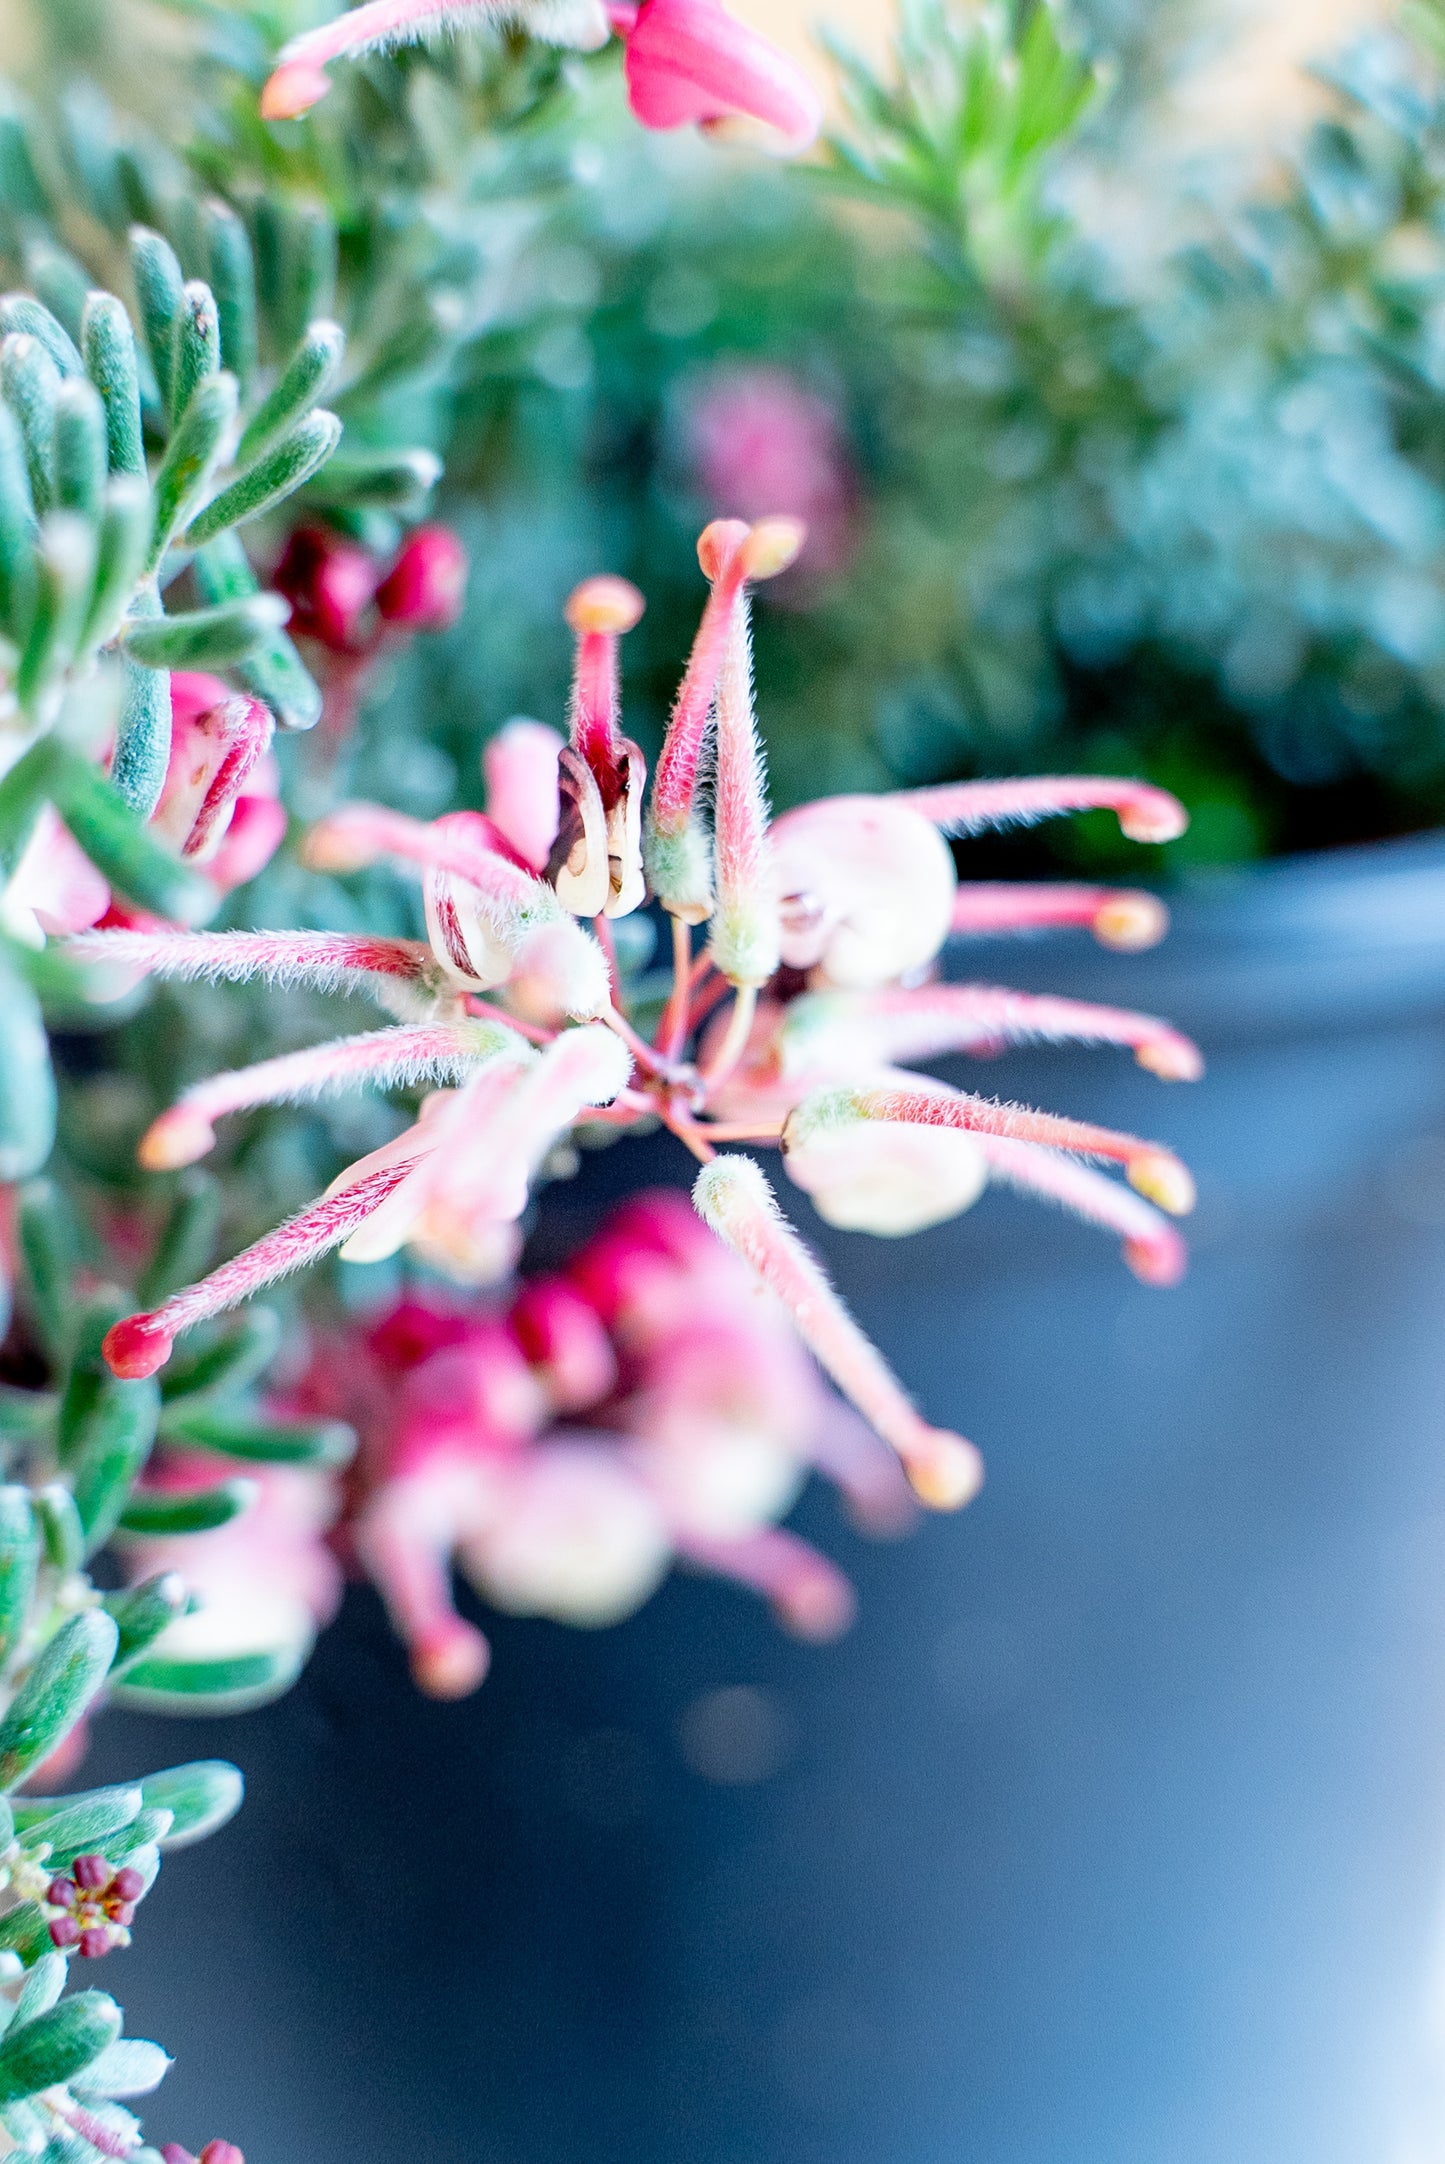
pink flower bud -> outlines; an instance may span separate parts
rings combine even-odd
[[[625,72],[631,109],[645,127],[667,130],[695,123],[707,129],[741,116],[760,123],[780,139],[783,148],[795,154],[809,148],[823,120],[822,100],[808,77],[778,47],[728,14],[717,0],[642,0],[626,32]]]
[[[455,623],[461,611],[469,569],[467,555],[458,536],[444,525],[424,525],[410,534],[375,594],[376,607],[383,619],[397,629],[416,632],[443,630]]]
[[[273,588],[292,603],[291,630],[310,636],[334,653],[351,656],[366,649],[365,625],[381,578],[381,567],[368,552],[321,527],[303,526],[292,532],[272,579]]]
[[[541,723],[518,716],[487,743],[482,756],[488,815],[534,872],[545,870],[558,828],[558,756],[565,742],[556,731]]]
[[[111,1867],[102,1855],[92,1853],[77,1857],[72,1867],[73,1876],[78,1887],[88,1891],[96,1890],[108,1883],[111,1875]]]
[[[509,1327],[528,1363],[539,1372],[552,1403],[560,1413],[574,1413],[596,1405],[616,1383],[617,1363],[608,1337],[595,1309],[560,1276],[531,1280],[518,1295],[508,1314]]]

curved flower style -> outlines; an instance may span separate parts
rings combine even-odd
[[[369,0],[287,43],[261,95],[261,115],[270,121],[298,118],[322,98],[329,88],[325,67],[340,57],[416,39],[436,28],[469,23],[518,23],[537,36],[585,50],[600,47],[613,30],[625,41],[624,69],[632,112],[645,127],[664,130],[695,124],[709,130],[742,117],[760,124],[791,153],[808,149],[823,121],[821,99],[807,76],[772,43],[727,13],[718,0],[601,0]]]
[[[506,1275],[532,1188],[576,1131],[662,1122],[702,1165],[694,1201],[715,1239],[694,1226],[690,1247],[672,1219],[662,1246],[702,1289],[688,1311],[725,1331],[736,1267],[723,1261],[728,1247],[792,1317],[800,1338],[895,1455],[920,1499],[955,1509],[977,1491],[981,1465],[971,1444],[931,1426],[847,1314],[751,1159],[717,1153],[729,1143],[780,1147],[784,1170],[832,1223],[893,1237],[966,1209],[992,1178],[1063,1206],[1116,1233],[1126,1259],[1146,1282],[1168,1283],[1185,1259],[1172,1219],[1192,1204],[1184,1166],[1156,1143],[1067,1118],[1008,1106],[909,1071],[913,1063],[1027,1039],[1121,1045],[1168,1081],[1201,1071],[1195,1047],[1151,1016],[932,977],[955,928],[1086,922],[1113,945],[1141,945],[1162,929],[1162,913],[1149,896],[1065,888],[961,889],[945,836],[1087,806],[1113,807],[1127,834],[1157,842],[1179,833],[1185,816],[1172,796],[1141,782],[1084,776],[823,799],[772,822],[753,706],[750,584],[793,560],[802,536],[794,521],[718,521],[700,537],[711,591],[656,771],[644,820],[642,754],[622,733],[618,698],[618,644],[641,612],[641,596],[620,580],[590,579],[570,599],[577,672],[565,745],[536,723],[506,730],[488,754],[489,813],[455,813],[429,823],[351,803],[311,829],[310,861],[333,871],[385,858],[422,880],[428,940],[353,938],[333,933],[96,931],[73,943],[90,960],[173,977],[262,977],[366,992],[395,1018],[389,1026],[195,1084],[152,1125],[142,1160],[153,1167],[193,1162],[211,1147],[222,1118],[361,1084],[432,1087],[402,1135],[344,1172],[326,1195],[201,1282],[118,1324],[105,1341],[112,1369],[124,1377],[152,1374],[190,1326],[337,1247],[345,1260],[373,1260],[403,1247],[464,1284]],[[456,1547],[493,1597],[600,1617],[628,1603],[679,1553],[726,1530],[690,1519],[651,1425],[642,1446],[601,1448],[592,1429],[536,1443],[546,1417],[611,1404],[611,1354],[593,1322],[536,1297],[516,1329],[556,1346],[542,1354],[543,1388],[518,1388],[479,1456],[468,1428],[424,1449],[425,1477],[397,1523],[379,1500],[361,1539],[414,1636],[435,1616],[442,1568],[435,1558]],[[651,993],[628,994],[613,947],[612,927],[650,888],[672,920],[674,969],[650,1037],[635,1026]],[[586,1523],[610,1528],[596,1576],[569,1567],[550,1592],[535,1575]],[[471,1676],[481,1656],[444,1616],[435,1679]],[[751,1527],[757,1584],[781,1565],[777,1538]],[[422,1476],[404,1446],[383,1491]],[[630,1282],[637,1259],[605,1244],[610,1269]],[[611,1333],[614,1295],[586,1297]],[[644,1381],[640,1397],[656,1413],[662,1369]],[[424,1572],[415,1536],[426,1522],[433,1561]],[[675,1376],[687,1369],[685,1346],[662,1367]],[[1086,1161],[1121,1167],[1126,1186]]]

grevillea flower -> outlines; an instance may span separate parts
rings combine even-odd
[[[295,119],[310,109],[329,89],[325,68],[337,58],[415,40],[440,27],[516,23],[542,38],[588,50],[604,44],[611,29],[624,40],[624,70],[632,113],[648,128],[666,130],[693,124],[708,130],[742,118],[758,124],[792,153],[808,149],[822,124],[822,101],[808,77],[771,42],[730,15],[717,0],[605,0],[534,0],[371,0],[288,42],[262,92],[261,113],[268,120]]]
[[[655,1204],[599,1237],[566,1281],[522,1298],[505,1330],[437,1347],[390,1376],[373,1488],[355,1536],[434,1690],[471,1688],[486,1652],[449,1600],[451,1556],[497,1604],[598,1622],[645,1598],[674,1554],[733,1573],[815,1627],[847,1606],[833,1573],[778,1527],[819,1429],[782,1316],[928,1505],[956,1509],[976,1491],[982,1472],[974,1445],[927,1420],[845,1310],[752,1156],[718,1155],[734,1143],[779,1150],[783,1170],[832,1224],[895,1237],[965,1210],[990,1181],[1034,1194],[1118,1235],[1128,1264],[1148,1283],[1172,1283],[1185,1259],[1172,1219],[1192,1206],[1189,1173],[1158,1143],[948,1087],[914,1065],[1038,1039],[1119,1046],[1164,1081],[1199,1075],[1197,1049],[1158,1017],[934,977],[954,934],[1080,923],[1123,949],[1157,938],[1164,916],[1151,896],[1086,887],[961,888],[946,836],[1105,805],[1133,839],[1159,843],[1185,824],[1176,800],[1145,782],[1095,777],[993,781],[819,801],[770,821],[751,667],[748,589],[791,562],[803,537],[795,520],[717,521],[698,544],[710,594],[641,819],[642,761],[622,728],[616,652],[642,601],[622,580],[588,580],[567,605],[578,652],[567,742],[537,723],[513,722],[487,753],[488,809],[421,822],[372,804],[344,805],[311,831],[309,860],[340,873],[386,858],[423,883],[428,941],[292,932],[95,931],[74,943],[89,958],[170,977],[260,978],[367,993],[391,1018],[389,1025],[194,1084],[148,1130],[141,1157],[158,1168],[203,1156],[223,1118],[358,1085],[427,1089],[412,1126],[339,1176],[325,1195],[205,1279],[111,1330],[105,1353],[119,1375],[155,1372],[179,1333],[330,1250],[360,1262],[407,1250],[463,1285],[495,1283],[513,1267],[531,1194],[579,1133],[663,1122],[700,1161],[695,1218]],[[647,880],[673,924],[672,986],[644,1037],[614,950],[612,925],[645,897],[637,850],[644,825]],[[874,1460],[834,1445],[834,1476],[888,1508]],[[743,1272],[772,1295],[766,1345],[736,1297]],[[488,1364],[518,1384],[489,1396]]]

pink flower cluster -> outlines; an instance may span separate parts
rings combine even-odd
[[[451,24],[516,22],[556,41],[587,49],[602,46],[614,32],[624,43],[624,71],[631,110],[646,128],[666,130],[692,124],[711,130],[743,118],[759,125],[791,152],[808,149],[821,127],[822,104],[809,78],[771,42],[737,20],[716,0],[371,0],[288,42],[262,92],[261,115],[271,121],[297,119],[327,94],[326,66],[346,55],[412,40]]]
[[[150,1127],[141,1158],[157,1169],[193,1162],[214,1146],[217,1121],[248,1109],[364,1086],[426,1089],[405,1131],[343,1172],[324,1196],[198,1283],[111,1329],[105,1354],[118,1375],[155,1373],[179,1334],[328,1251],[368,1262],[401,1252],[463,1285],[497,1282],[513,1269],[532,1192],[577,1135],[663,1124],[700,1163],[692,1200],[709,1233],[667,1231],[671,1269],[693,1273],[692,1312],[723,1330],[736,1309],[734,1256],[790,1316],[798,1336],[933,1508],[958,1508],[977,1490],[981,1465],[972,1444],[928,1423],[841,1303],[744,1144],[780,1150],[783,1171],[828,1222],[890,1238],[945,1220],[1001,1180],[1114,1231],[1137,1275],[1163,1285],[1180,1275],[1185,1252],[1171,1219],[1192,1207],[1192,1181],[1171,1151],[1130,1134],[991,1100],[914,1071],[921,1062],[1035,1039],[1119,1045],[1163,1080],[1190,1080],[1202,1070],[1195,1046],[1153,1015],[937,978],[945,944],[971,933],[1077,922],[1118,948],[1149,944],[1165,921],[1153,897],[1092,887],[961,886],[946,837],[1102,805],[1140,842],[1169,841],[1185,824],[1179,803],[1148,783],[1107,777],[1037,778],[825,799],[770,819],[751,668],[751,587],[787,569],[803,540],[795,520],[717,521],[701,535],[698,560],[711,589],[650,786],[641,748],[622,731],[619,646],[644,606],[636,590],[612,576],[584,581],[566,606],[577,658],[567,739],[538,722],[513,723],[486,748],[487,809],[420,822],[371,803],[344,804],[311,831],[310,862],[338,874],[386,859],[421,881],[426,940],[302,932],[97,931],[73,943],[89,959],[162,976],[306,983],[367,994],[393,1018],[387,1026],[194,1083]],[[509,1366],[519,1381],[512,1412],[468,1421],[464,1474],[444,1453],[413,1492],[403,1451],[378,1493],[413,1496],[404,1532],[358,1534],[415,1637],[443,1609],[441,1556],[456,1548],[495,1597],[507,1581],[483,1498],[496,1483],[553,1480],[560,1450],[628,1496],[637,1547],[623,1575],[633,1597],[673,1552],[699,1559],[698,1533],[667,1499],[635,1429],[625,1453],[551,1438],[553,1419],[578,1408],[540,1396],[514,1320],[433,1355],[489,1393]],[[672,923],[672,973],[665,997],[623,980],[611,928],[651,894]],[[616,1335],[614,1311],[588,1293],[599,1374],[606,1365],[598,1329]],[[581,1406],[591,1418],[616,1415],[610,1381]],[[431,1576],[420,1571],[419,1523],[433,1527]],[[549,1525],[554,1489],[544,1488],[530,1521]],[[563,1520],[575,1485],[570,1473],[555,1494]]]
[[[857,1522],[874,1531],[902,1530],[915,1508],[895,1457],[823,1386],[778,1306],[758,1301],[751,1274],[709,1235],[680,1193],[641,1195],[618,1210],[559,1275],[530,1279],[500,1313],[432,1295],[409,1297],[370,1327],[323,1339],[287,1410],[349,1419],[363,1439],[347,1529],[348,1546],[382,1591],[424,1690],[448,1698],[475,1689],[490,1662],[484,1636],[456,1613],[450,1588],[453,1558],[480,1594],[498,1609],[592,1627],[614,1622],[645,1602],[675,1560],[736,1581],[768,1599],[783,1624],[805,1638],[829,1639],[848,1625],[854,1604],[848,1583],[825,1557],[779,1525],[813,1468],[838,1483]],[[254,1581],[272,1585],[298,1561],[278,1554],[261,1529],[250,1537]],[[195,1560],[205,1592],[211,1568],[199,1541]]]

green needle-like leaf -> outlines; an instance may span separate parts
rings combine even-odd
[[[211,1531],[231,1522],[253,1506],[260,1492],[256,1482],[240,1477],[205,1488],[189,1491],[159,1490],[133,1492],[120,1516],[119,1525],[124,1531],[149,1537],[173,1537]]]
[[[246,599],[186,614],[132,622],[123,633],[123,644],[131,658],[148,667],[192,670],[224,667],[249,657],[286,622],[289,606],[279,595],[259,594]]]
[[[341,439],[342,424],[335,415],[320,409],[309,415],[249,471],[242,474],[199,512],[184,536],[188,545],[200,545],[230,528],[267,511],[299,489],[331,456]]]
[[[171,408],[173,421],[180,421],[198,387],[221,370],[220,319],[215,297],[208,285],[201,281],[192,281],[184,287],[181,308],[175,323],[171,381]]]
[[[35,337],[44,348],[60,377],[83,377],[82,357],[62,324],[42,302],[27,294],[10,293],[0,298],[0,338],[14,333]]]
[[[109,468],[112,474],[145,475],[146,467],[143,443],[138,359],[134,334],[125,306],[109,293],[93,292],[87,299],[82,324],[82,349],[88,376],[100,394],[106,409]]]
[[[102,1385],[97,1402],[70,1450],[74,1499],[85,1534],[87,1556],[94,1554],[113,1533],[128,1495],[154,1444],[160,1407],[159,1389],[153,1378],[130,1380],[109,1377]]]
[[[184,278],[178,261],[168,242],[158,233],[138,225],[130,233],[131,262],[142,327],[161,398],[170,408],[174,364],[175,330],[184,302]]]
[[[147,568],[153,571],[205,490],[222,455],[237,412],[237,389],[234,377],[224,373],[199,382],[178,423],[154,483],[155,513],[152,543]]]
[[[0,1181],[11,1182],[29,1178],[43,1166],[53,1145],[57,1110],[56,1094],[44,1024],[38,1000],[0,942]]]
[[[184,924],[200,924],[213,915],[220,899],[210,883],[185,867],[167,852],[100,773],[77,755],[69,752],[57,782],[54,800],[64,822],[94,864],[123,894],[142,908]]]
[[[30,334],[15,333],[0,342],[0,395],[13,413],[21,432],[31,497],[37,515],[43,515],[54,504],[54,408],[61,377],[40,341]]]
[[[244,1781],[239,1769],[225,1761],[201,1761],[184,1764],[146,1777],[140,1786],[147,1807],[170,1809],[173,1822],[161,1845],[166,1851],[205,1838],[228,1822],[239,1808],[244,1796]]]
[[[345,334],[337,324],[325,320],[310,325],[281,378],[248,423],[242,435],[236,456],[237,466],[245,468],[314,406],[337,378],[345,350]]]
[[[7,1661],[19,1643],[27,1621],[41,1554],[41,1537],[27,1488],[14,1484],[0,1486],[0,1662]]]
[[[93,523],[99,516],[102,491],[107,474],[108,448],[105,410],[99,394],[83,376],[62,383],[55,399],[54,463],[56,502],[59,507],[80,514]]]
[[[212,1450],[247,1462],[339,1466],[349,1463],[357,1448],[354,1430],[340,1422],[273,1422],[241,1408],[185,1401],[165,1408],[161,1432],[167,1441]]]

